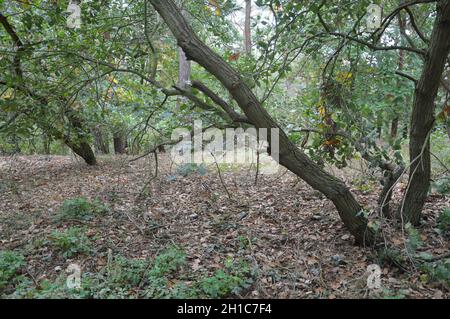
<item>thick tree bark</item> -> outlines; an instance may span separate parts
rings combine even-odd
[[[230,93],[248,118],[257,128],[280,128],[277,124],[262,106],[254,94],[244,82],[240,75],[218,55],[202,42],[198,38],[181,14],[179,9],[172,0],[149,0],[165,21],[177,40],[179,46],[182,47],[188,58],[197,62],[218,79]],[[284,132],[280,129],[279,143],[280,163],[296,174],[314,188],[321,192],[335,204],[341,218],[358,243],[372,243],[374,239],[373,233],[367,226],[367,221],[361,212],[362,208],[342,181],[323,170],[292,143]]]
[[[75,132],[76,139],[74,143],[74,139],[69,136],[65,135],[63,139],[66,145],[71,148],[74,153],[82,157],[87,164],[92,166],[97,164],[96,158],[94,153],[91,147],[82,133],[84,131],[83,122],[75,112],[69,111],[67,115],[68,120]]]
[[[437,13],[430,42],[430,46],[425,58],[423,70],[415,89],[410,131],[410,142],[409,147],[411,164],[410,169],[409,183],[404,198],[404,204],[401,210],[404,220],[416,225],[419,221],[430,184],[430,135],[434,122],[435,101],[440,83],[446,60],[448,56],[450,48],[450,0],[444,0],[437,3]]]
[[[83,141],[76,144],[69,140],[64,140],[65,144],[76,154],[83,158],[84,161],[89,165],[93,166],[97,164],[97,161],[94,153],[92,149],[88,143]]]

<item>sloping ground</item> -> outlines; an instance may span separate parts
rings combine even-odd
[[[411,266],[406,269],[387,263],[382,266],[382,291],[367,290],[367,265],[380,262],[372,249],[356,247],[345,229],[331,203],[287,171],[274,176],[259,176],[258,186],[254,186],[254,170],[246,168],[223,171],[224,183],[232,197],[228,197],[214,166],[210,167],[205,175],[193,173],[185,177],[178,175],[168,159],[161,156],[158,177],[153,177],[154,161],[150,158],[128,163],[129,157],[101,157],[99,166],[91,168],[68,157],[28,157],[1,158],[0,166],[0,249],[22,251],[26,257],[26,266],[20,271],[38,286],[44,279],[53,280],[62,274],[70,263],[78,263],[84,273],[96,273],[108,265],[112,255],[142,260],[153,258],[172,244],[183,248],[188,261],[169,282],[174,285],[185,278],[188,286],[192,280],[210,275],[229,261],[245,261],[251,269],[252,285],[236,292],[237,297],[262,298],[351,298],[373,297],[446,298],[450,296],[445,285],[431,281],[420,269]],[[437,214],[450,204],[447,197],[431,196],[425,208],[425,224],[419,231],[424,244],[420,249],[438,256],[448,254],[448,240],[434,231]],[[92,252],[78,254],[70,258],[65,257],[46,241],[55,229],[63,230],[69,226],[84,226],[94,248]],[[106,215],[85,221],[54,221],[63,201],[82,196],[92,199],[97,197],[111,209]],[[404,250],[406,237],[401,235],[401,230],[386,226],[384,236],[388,242]],[[367,193],[354,189],[360,201],[369,206],[376,202],[377,189]],[[129,295],[140,297],[139,291],[146,287],[138,284]]]

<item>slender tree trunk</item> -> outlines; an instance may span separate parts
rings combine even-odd
[[[125,131],[121,130],[117,130],[119,131],[114,132],[113,141],[115,154],[125,154],[126,152],[127,144],[126,135]]]
[[[252,44],[251,23],[251,16],[252,4],[251,0],[245,0],[245,16],[244,37],[244,41],[245,53],[250,56],[252,53]]]
[[[183,89],[187,88],[187,84],[190,80],[191,68],[191,62],[187,60],[187,58],[182,48],[180,47],[178,51],[179,51],[179,67],[178,86]]]
[[[219,56],[202,42],[198,38],[181,14],[179,9],[172,0],[149,0],[163,18],[189,59],[196,61],[217,78],[230,93],[249,120],[257,128],[279,128],[278,125],[261,105],[257,98],[245,83],[240,75]],[[353,235],[358,243],[372,243],[374,239],[373,232],[367,226],[367,219],[361,214],[362,208],[342,181],[326,172],[316,164],[292,143],[284,132],[280,129],[279,143],[280,163],[296,174],[314,188],[321,192],[334,203],[343,222]],[[273,141],[269,140],[270,146]]]
[[[109,154],[110,152],[108,139],[105,139],[104,133],[101,127],[97,126],[92,129],[92,132],[94,136],[94,141],[97,149],[100,153],[105,154]]]
[[[44,155],[50,155],[50,149],[51,141],[49,136],[45,132],[41,135],[42,137],[43,151]]]
[[[415,89],[410,131],[410,142],[409,147],[411,164],[410,168],[409,183],[404,198],[404,204],[401,211],[405,221],[409,221],[413,224],[417,224],[420,219],[421,213],[428,191],[430,183],[430,161],[430,135],[434,122],[435,101],[440,83],[446,60],[450,50],[450,0],[445,0],[437,2],[437,13],[430,42],[430,46],[425,58],[423,70]]]
[[[190,80],[191,70],[191,61],[188,60],[185,53],[181,47],[179,47],[178,50],[179,65],[178,76],[178,81],[177,85],[179,88],[186,89]],[[179,97],[177,100],[177,109],[179,109],[182,102],[186,100],[186,98],[184,97]],[[182,14],[185,18],[186,20],[187,14],[185,11],[186,10],[182,10]]]
[[[395,140],[397,138],[398,132],[399,116],[397,115],[394,116],[396,117],[392,120],[391,125],[391,134],[390,134],[392,139]]]
[[[391,137],[394,141],[396,139],[398,134],[399,116],[399,112],[402,112],[403,108],[401,103],[400,107],[399,105],[394,105],[394,118],[391,123]],[[399,50],[398,71],[402,71],[404,67],[404,50]],[[405,33],[405,23],[401,16],[400,12],[398,16],[398,20],[400,31],[400,40],[402,34]],[[397,89],[400,89],[402,83],[400,79],[397,82]],[[401,40],[400,41],[400,45],[402,45]]]
[[[406,139],[408,136],[408,123],[406,120],[403,125],[403,130],[402,135],[403,139]]]

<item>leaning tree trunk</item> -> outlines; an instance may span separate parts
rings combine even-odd
[[[63,139],[66,145],[71,148],[73,152],[83,158],[84,161],[89,165],[96,165],[97,163],[95,155],[89,143],[87,142],[83,132],[84,129],[82,120],[78,116],[74,111],[68,111],[67,116],[68,120],[75,132],[76,137],[77,138],[73,139],[68,136],[64,136]],[[76,142],[72,141],[75,140]]]
[[[430,135],[434,122],[435,101],[440,83],[446,60],[450,50],[450,0],[446,0],[437,2],[437,13],[430,42],[430,46],[425,58],[423,70],[415,89],[410,131],[410,141],[409,145],[410,157],[411,162],[408,187],[404,196],[404,202],[401,208],[401,213],[405,221],[415,224],[419,222],[421,214],[430,184],[430,172],[431,168],[430,149]]]
[[[277,124],[263,107],[259,101],[237,72],[199,39],[183,17],[179,9],[172,0],[149,0],[163,18],[177,40],[178,44],[184,51],[189,59],[196,61],[219,80],[230,93],[248,118],[256,128],[280,128]],[[337,209],[341,218],[358,243],[373,243],[375,234],[367,226],[367,220],[361,213],[362,208],[342,181],[326,172],[315,163],[292,143],[284,132],[280,129],[279,143],[280,163],[296,174],[314,188],[318,190],[333,202]]]
[[[74,153],[83,158],[83,159],[87,164],[92,166],[97,164],[96,158],[94,153],[92,150],[91,146],[86,142],[84,142],[74,143],[67,139],[65,143]]]

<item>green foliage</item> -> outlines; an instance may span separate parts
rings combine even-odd
[[[36,287],[34,281],[24,276],[19,276],[15,281],[14,292],[1,296],[8,298],[33,298],[37,299],[44,298],[104,298],[108,299],[145,297],[150,298],[173,298],[177,299],[210,297],[212,298],[227,297],[233,294],[237,294],[248,288],[252,282],[252,274],[246,262],[240,261],[235,263],[231,259],[226,261],[224,267],[218,270],[211,277],[197,276],[189,272],[187,273],[182,271],[187,264],[185,251],[176,246],[171,246],[156,256],[154,260],[144,259],[131,259],[120,256],[111,259],[106,266],[97,273],[86,272],[82,273],[81,289],[69,289],[66,285],[67,276],[63,271],[54,281],[42,280]],[[0,264],[2,268],[2,276],[8,276],[8,280],[17,275],[18,270],[24,266],[24,258],[19,254],[8,252],[8,254],[1,253]],[[63,247],[73,247],[71,241],[64,240]],[[79,251],[80,247],[71,252]]]
[[[406,245],[407,248],[410,253],[414,253],[418,248],[422,246],[423,242],[417,229],[416,229],[409,223],[405,224],[405,229],[408,235],[408,237]]]
[[[235,264],[230,260],[226,262],[224,269],[220,269],[215,272],[213,276],[203,279],[200,285],[202,290],[208,297],[215,298],[223,298],[228,296],[231,294],[239,294],[244,289],[249,288],[252,282],[253,282],[249,275],[250,271],[247,265],[242,262]]]
[[[150,278],[155,277],[161,277],[167,275],[176,270],[180,267],[186,263],[186,256],[185,252],[181,249],[175,246],[168,249],[156,257],[154,265],[149,274]]]
[[[82,196],[78,198],[70,199],[65,201],[61,207],[57,216],[56,217],[57,220],[89,220],[93,218],[97,215],[101,215],[108,212],[108,208],[102,203],[97,199],[90,201]]]
[[[405,299],[406,297],[404,293],[401,290],[397,292],[389,289],[383,289],[381,295],[382,299]]]
[[[195,163],[187,163],[181,165],[177,167],[176,172],[179,175],[186,177],[195,173],[199,174],[200,175],[204,175],[207,173],[207,169],[203,163],[199,165]]]
[[[427,280],[438,282],[449,287],[450,287],[450,259],[444,259],[446,260],[442,260],[434,262],[427,262],[422,265],[422,270],[426,272],[429,276],[429,278],[424,278]]]
[[[53,231],[50,237],[51,242],[54,247],[62,252],[62,255],[66,258],[72,257],[77,254],[82,253],[89,253],[91,250],[91,242],[85,233],[85,229],[76,227],[71,227],[63,231]]]
[[[6,287],[9,283],[13,282],[19,271],[25,264],[25,259],[23,255],[17,252],[7,250],[5,251],[0,251],[0,291]]]
[[[433,183],[433,185],[437,192],[443,195],[447,195],[450,194],[450,177],[445,177],[443,178],[442,178]]]
[[[450,208],[445,208],[440,214],[437,219],[437,226],[440,231],[445,234],[449,232],[450,230]]]

